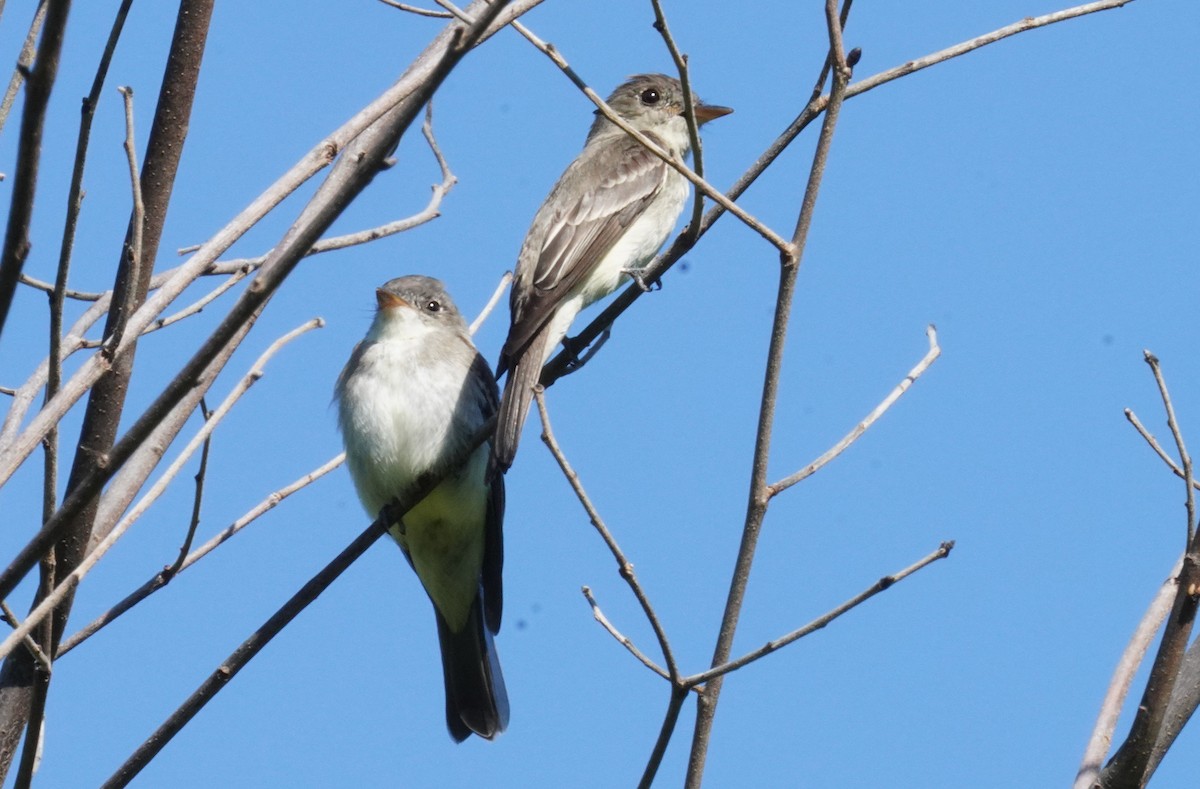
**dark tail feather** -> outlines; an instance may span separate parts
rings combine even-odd
[[[490,740],[506,729],[509,716],[509,707],[503,677],[491,633],[484,627],[479,597],[477,597],[461,632],[452,632],[440,613],[435,609],[444,675],[447,726],[455,742],[461,742],[473,733]]]
[[[493,478],[496,472],[505,473],[513,462],[522,431],[533,397],[532,387],[538,383],[545,354],[548,337],[544,329],[529,344],[519,357],[513,360],[507,372],[503,394],[498,412],[496,433],[493,441],[488,479]]]

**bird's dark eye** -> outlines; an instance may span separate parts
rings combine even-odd
[[[428,312],[435,313],[441,311],[442,307],[441,303],[436,300],[430,300],[425,303],[425,308]]]
[[[640,95],[640,99],[644,105],[653,105],[659,102],[661,97],[657,89],[651,88],[646,88]]]

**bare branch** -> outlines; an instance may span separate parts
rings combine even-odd
[[[309,248],[372,179],[401,136],[452,68],[489,30],[506,3],[477,1],[480,12],[478,23],[465,29],[455,23],[446,27],[384,97],[399,93],[400,99],[391,105],[378,99],[369,109],[380,108],[379,125],[367,127],[351,139],[347,156],[342,158],[274,250],[258,276],[195,354],[98,465],[68,494],[58,512],[0,574],[0,598],[10,592],[66,527],[191,389],[209,385],[203,376],[213,360],[244,332]],[[98,378],[103,368],[99,354],[92,356],[6,451],[0,453],[0,484],[32,449],[27,442],[36,435],[38,440],[63,415],[59,408],[67,408]],[[195,276],[248,227],[243,218],[276,203],[276,188],[258,199],[180,269]],[[130,321],[128,334],[134,337],[179,290],[172,285],[179,275],[147,300]],[[113,352],[118,355],[132,342],[127,335]],[[337,149],[322,149],[325,158]],[[293,170],[299,175],[305,168],[299,166]]]
[[[1164,733],[1167,711],[1177,683],[1200,600],[1200,567],[1196,555],[1195,504],[1191,460],[1176,419],[1173,405],[1157,358],[1147,350],[1144,357],[1152,372],[1159,390],[1172,434],[1179,450],[1186,491],[1187,541],[1185,552],[1182,558],[1171,610],[1163,628],[1162,637],[1128,736],[1101,774],[1100,782],[1108,789],[1119,787],[1142,787],[1149,780],[1154,768],[1151,764],[1157,744]]]
[[[241,397],[263,374],[263,367],[278,350],[301,334],[324,325],[324,320],[317,318],[307,322],[275,341],[258,359],[250,370],[224,400],[174,461],[139,502],[112,531],[107,534],[59,584],[52,593],[48,594],[29,614],[25,622],[0,644],[0,658],[13,650],[18,634],[26,632],[53,611],[54,607],[72,591],[82,579],[128,529],[162,494],[197,448],[204,444],[210,434]]]
[[[195,476],[195,492],[191,517],[184,541],[180,548],[177,558],[172,565],[164,569],[163,573],[168,581],[178,573],[189,553],[200,521],[203,495],[212,438],[211,433],[204,439],[199,468]],[[205,422],[209,421],[213,415],[208,409],[204,398],[200,399],[200,411]]]
[[[792,240],[781,252],[779,285],[768,351],[750,479],[749,498],[741,540],[711,665],[715,668],[728,662],[762,525],[770,502],[766,478],[781,369],[797,276],[845,93],[852,73],[843,50],[837,0],[826,0],[825,10],[833,77],[831,100],[827,106]],[[717,674],[707,685],[699,701],[685,784],[688,789],[698,789],[701,783],[723,677]]]
[[[52,670],[51,660],[32,637],[27,634],[22,640],[24,645],[32,655],[43,671],[48,672]],[[0,600],[0,615],[7,624],[14,629],[18,628],[21,623],[6,602]]]
[[[336,557],[294,595],[273,615],[235,650],[189,697],[126,761],[102,787],[108,789],[126,786],[165,745],[268,643],[344,571],[410,509],[418,504],[450,474],[455,472],[496,430],[496,420],[494,415],[465,446],[459,458],[447,464],[445,474],[432,474],[419,481],[408,500],[397,499],[383,508],[377,518]]]
[[[679,673],[666,633],[647,595],[636,577],[632,563],[628,560],[585,491],[577,474],[567,460],[554,435],[545,401],[544,388],[539,385],[533,390],[543,428],[542,439],[549,449],[597,531],[605,542],[617,563],[620,576],[626,581],[642,608],[657,638],[667,666],[667,678],[674,683],[678,681]],[[632,649],[633,644],[626,644]]]
[[[381,0],[379,1],[391,7],[417,15],[421,16],[441,18],[450,18],[452,15],[448,12],[426,9],[399,2],[395,0]]]
[[[638,785],[639,789],[650,789],[674,731],[682,706],[688,695],[688,691],[678,686],[672,686],[670,699],[658,737]]]
[[[18,91],[25,80],[25,75],[33,64],[37,40],[44,22],[47,4],[46,0],[40,0],[25,39],[12,76],[10,82],[0,103],[0,130],[4,126],[10,113]]]
[[[92,292],[80,291],[68,288],[63,291],[64,297],[76,300],[93,302],[102,298],[105,294],[98,292]],[[45,282],[30,276],[23,272],[19,280],[21,283],[49,294],[53,293],[55,288],[54,284]]]
[[[1112,739],[1124,702],[1134,678],[1155,636],[1172,607],[1182,563],[1181,558],[1171,570],[1148,607],[1120,658],[1109,685],[1074,783],[1074,789],[1092,789],[1100,775],[1100,770],[1111,746]]]
[[[29,232],[39,170],[44,122],[52,88],[56,80],[59,61],[70,5],[69,0],[47,0],[46,16],[36,56],[25,86],[25,101],[22,114],[16,168],[5,235],[0,255],[0,334],[4,329],[16,286],[30,248]]]
[[[767,497],[772,497],[812,475],[838,456],[860,437],[896,402],[940,355],[941,350],[937,342],[936,328],[931,324],[926,331],[930,346],[929,351],[881,403],[845,436],[816,460],[790,476],[768,486],[766,491]]]
[[[867,589],[809,623],[738,658],[694,676],[684,678],[683,682],[691,688],[745,666],[799,639],[825,627],[834,620],[874,596],[936,561],[948,557],[955,545],[954,541],[945,541],[934,551],[913,564],[894,574],[882,577]]]
[[[512,271],[506,271],[500,280],[495,290],[483,309],[470,325],[469,329],[469,333],[473,336],[487,319],[498,303],[504,292],[512,282],[513,276]]]
[[[670,680],[669,672],[659,666],[639,649],[632,640],[620,632],[605,615],[599,606],[590,588],[586,585],[581,587],[581,591],[591,608],[594,618],[615,640],[626,648],[631,654],[648,668],[663,678]]]
[[[1178,450],[1186,489],[1186,500],[1187,522],[1185,545],[1189,551],[1197,550],[1194,543],[1195,533],[1195,504],[1194,481],[1192,460],[1187,450],[1183,436],[1178,424],[1174,408],[1163,376],[1158,358],[1148,351],[1144,351],[1145,360],[1151,369],[1160,393],[1168,421],[1168,425]]]
[[[650,0],[655,16],[654,27],[661,35],[676,67],[682,88],[684,103],[684,111],[693,159],[693,170],[699,178],[704,179],[702,143],[699,133],[699,124],[695,116],[695,98],[692,91],[686,55],[681,53],[670,31],[660,0]],[[693,208],[691,218],[684,232],[689,235],[693,243],[698,239],[704,204],[703,195],[697,188],[693,195]]]
[[[167,575],[168,567],[157,573],[140,587],[73,635],[63,640],[56,655],[58,659],[134,606],[166,585],[173,576],[184,571],[263,515],[277,506],[294,493],[318,480],[326,474],[342,465],[346,456],[342,453],[288,485],[273,492],[223,530],[187,556],[171,577]]]

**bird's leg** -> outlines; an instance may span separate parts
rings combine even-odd
[[[611,335],[611,327],[606,327],[601,334],[590,346],[574,337],[564,337],[562,344],[567,353],[572,357],[567,365],[563,375],[567,375],[575,372],[582,368],[601,348]]]

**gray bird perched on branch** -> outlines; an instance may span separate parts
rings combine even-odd
[[[474,733],[490,740],[506,728],[509,715],[507,695],[492,636],[501,628],[504,488],[502,477],[485,480],[489,449],[484,442],[462,463],[471,441],[497,410],[499,392],[488,365],[473,345],[465,321],[439,281],[425,276],[406,276],[389,281],[376,291],[378,309],[365,339],[356,346],[337,382],[335,393],[348,468],[365,509],[372,519],[397,497],[406,498],[422,480],[437,474],[444,480],[388,530],[418,576],[434,607],[443,665],[447,723],[451,736],[460,742]]]
[[[582,151],[565,171],[535,215],[520,252],[510,298],[511,326],[497,366],[497,376],[508,371],[500,408],[489,476],[506,471],[512,463],[540,370],[581,309],[612,292],[654,256],[675,225],[688,197],[688,181],[598,111]],[[606,101],[616,114],[668,152],[683,158],[691,148],[684,112],[683,88],[678,80],[660,73],[634,76],[617,88]],[[694,109],[698,124],[732,113],[732,109],[695,102]]]

